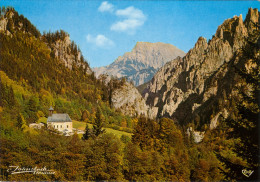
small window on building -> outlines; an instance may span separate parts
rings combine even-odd
[[[67,127],[68,129],[68,124]]]
[[[62,128],[62,125],[59,127]]]

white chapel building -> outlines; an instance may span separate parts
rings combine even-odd
[[[54,109],[51,107],[50,106],[49,112],[49,116],[47,120],[47,126],[48,128],[52,127],[52,128],[64,133],[65,134],[71,133],[73,130],[72,121],[68,114],[64,113],[53,113]]]

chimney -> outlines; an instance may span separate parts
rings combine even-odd
[[[49,111],[49,116],[52,116],[54,110],[52,106],[50,106]]]

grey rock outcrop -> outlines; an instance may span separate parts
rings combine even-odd
[[[159,68],[160,68],[166,63],[174,59],[178,56],[184,56],[185,54],[183,51],[170,44],[160,43],[161,42],[156,43],[138,42],[131,52],[126,52],[123,56],[119,56],[113,63],[105,67],[93,68],[93,70],[96,74],[97,77],[101,74],[105,74],[112,75],[119,78],[126,77],[130,80],[132,80],[136,86],[140,85],[150,80]]]
[[[59,39],[53,43],[49,44],[49,46],[52,50],[53,51],[56,58],[61,60],[65,65],[67,67],[70,69],[72,69],[73,65],[80,67],[85,70],[89,75],[90,73],[91,75],[92,71],[86,62],[83,60],[82,55],[80,51],[76,51],[76,53],[72,53],[72,50],[71,43],[69,35],[66,35],[64,39],[64,40]]]
[[[193,130],[193,129],[194,128],[190,127],[188,128],[186,134],[187,132],[188,137],[191,137],[192,136],[195,143],[199,143],[203,140],[205,133],[206,132],[202,132]]]
[[[0,16],[0,32],[2,31],[6,33],[7,35],[12,36],[11,34],[7,29],[8,22],[14,15],[15,14],[11,11],[7,11],[9,12],[6,12],[5,16],[3,15]]]
[[[148,115],[148,108],[144,100],[141,95],[135,87],[131,84],[127,82],[125,82],[125,84],[119,88],[115,89],[112,93],[112,97],[111,99],[113,107],[120,110],[123,114],[131,116],[139,116],[143,115],[147,117]]]
[[[0,24],[0,31],[6,31],[7,21],[7,19],[3,17],[1,17]]]

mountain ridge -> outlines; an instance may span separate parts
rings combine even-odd
[[[123,56],[119,56],[114,62],[107,66],[96,68],[92,68],[98,77],[101,74],[106,74],[114,76],[119,78],[126,77],[131,81],[137,86],[146,82],[150,80],[156,71],[161,67],[167,62],[177,57],[177,56],[181,56],[185,55],[185,53],[173,45],[160,42],[153,43],[147,42],[137,42],[131,52],[126,52]]]
[[[210,124],[212,129],[216,127],[220,116],[226,117],[231,111],[227,113],[228,108],[214,108],[211,106],[207,107],[206,105],[210,103],[217,107],[218,103],[216,98],[223,99],[224,95],[233,96],[235,97],[235,92],[230,85],[235,86],[238,77],[233,67],[237,67],[241,68],[245,63],[237,57],[238,54],[242,54],[241,52],[248,43],[245,41],[250,37],[250,33],[256,29],[251,26],[254,24],[259,24],[259,14],[257,9],[249,9],[248,14],[244,22],[243,23],[242,15],[225,20],[222,25],[220,25],[212,39],[208,41],[204,38],[200,37],[193,48],[182,58],[178,58],[168,63],[158,71],[142,94],[145,99],[148,106],[152,107],[155,111],[154,117],[170,117],[181,123],[186,123],[193,122],[196,115],[200,117],[200,123]],[[220,79],[225,84],[225,88],[221,87]],[[230,78],[226,80],[228,74]]]

